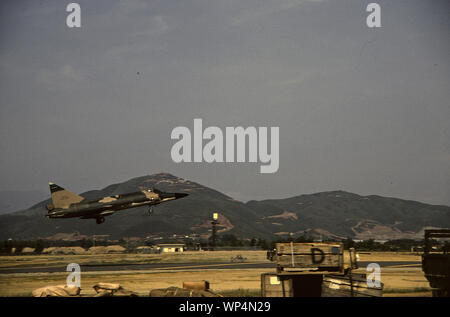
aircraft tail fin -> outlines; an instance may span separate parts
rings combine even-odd
[[[55,208],[68,208],[71,204],[80,202],[85,199],[84,198],[61,187],[55,184],[50,182],[49,184],[51,195],[53,206]]]

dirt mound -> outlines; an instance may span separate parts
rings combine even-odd
[[[134,297],[138,296],[134,292],[124,289],[120,284],[112,283],[103,283],[102,282],[95,284],[93,287],[97,294],[96,293],[95,297],[101,297],[120,296],[127,296]]]
[[[37,289],[32,292],[32,296],[35,297],[60,297],[79,296],[80,292],[80,288],[76,286],[61,285],[57,285],[55,286],[47,286],[40,288]]]
[[[86,254],[87,251],[84,248],[80,247],[51,247],[49,248],[45,248],[42,252],[42,254],[50,254],[55,255],[59,254],[70,255],[75,255]]]
[[[26,247],[22,249],[22,253],[32,253],[36,250],[34,248]]]
[[[91,254],[97,254],[116,253],[123,253],[127,250],[125,248],[119,245],[112,245],[110,246],[97,246],[89,248],[88,252]]]

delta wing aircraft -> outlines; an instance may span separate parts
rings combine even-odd
[[[104,197],[97,200],[87,200],[83,197],[73,193],[53,183],[49,183],[52,201],[52,204],[47,204],[46,207],[48,211],[46,218],[69,218],[78,217],[82,219],[96,219],[96,223],[101,225],[105,220],[104,216],[108,216],[120,210],[144,206],[149,206],[149,214],[152,214],[152,206],[165,202],[182,198],[189,195],[185,193],[167,193],[154,189],[147,189],[132,193],[123,194]]]

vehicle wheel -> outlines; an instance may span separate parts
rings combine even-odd
[[[99,224],[103,223],[105,220],[105,218],[103,217],[98,217],[100,218],[96,218],[96,223]]]

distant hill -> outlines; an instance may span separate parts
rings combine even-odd
[[[18,190],[9,190],[5,191],[0,191],[0,214],[4,214],[25,209],[33,205],[38,201],[44,199],[48,194],[44,192],[35,190],[26,190],[22,191]]]
[[[423,238],[423,228],[432,227],[450,227],[450,207],[424,204],[419,202],[378,196],[374,195],[368,196],[363,196],[342,191],[333,191],[306,195],[302,195],[285,199],[257,201],[250,201],[246,205],[264,219],[265,227],[276,234],[282,235],[289,231],[298,234],[303,232],[310,233],[314,236],[337,238],[352,237],[358,239],[389,239],[412,238]]]
[[[164,173],[132,178],[125,182],[111,185],[101,190],[90,191],[80,194],[88,199],[92,199],[109,195],[138,191],[141,188],[155,187],[164,191],[190,193],[188,197],[155,207],[155,213],[149,216],[145,207],[120,211],[106,218],[105,224],[97,225],[94,220],[68,219],[45,219],[46,211],[44,207],[50,200],[41,201],[29,209],[0,216],[0,239],[15,238],[43,238],[63,233],[69,234],[76,233],[82,235],[108,235],[112,238],[133,237],[145,237],[149,235],[159,235],[167,237],[173,234],[189,235],[194,233],[208,238],[210,234],[212,212],[220,213],[218,229],[219,234],[227,233],[242,237],[274,238],[275,236],[300,235],[304,233],[317,237],[330,238],[341,238],[350,237],[361,239],[422,238],[424,227],[450,227],[450,207],[430,205],[418,202],[377,196],[362,196],[342,191],[324,192],[281,199],[241,202],[215,190],[194,182]]]

